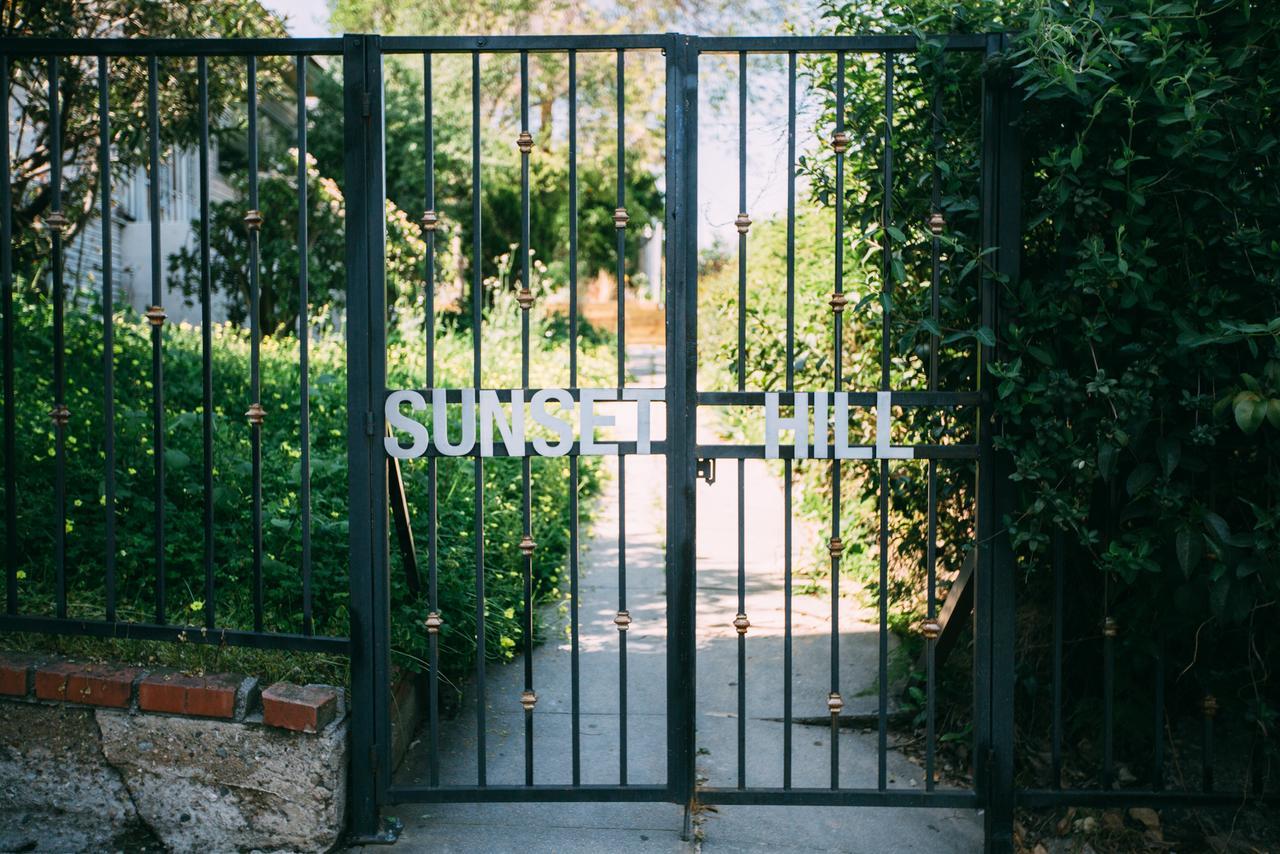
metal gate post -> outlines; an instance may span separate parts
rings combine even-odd
[[[981,346],[979,379],[981,402],[977,537],[979,554],[975,600],[975,783],[985,806],[984,834],[986,851],[1001,854],[1013,851],[1014,787],[1015,577],[1012,551],[1003,520],[1011,509],[1009,476],[1012,468],[1008,453],[995,450],[994,437],[1002,428],[994,412],[995,384],[986,372],[989,364],[1000,357],[999,332],[1004,323],[1001,296],[1008,283],[1016,282],[1019,274],[1021,231],[1021,163],[1016,123],[1019,104],[1006,71],[984,80],[983,102],[981,219],[982,249],[996,248],[984,268],[981,287],[982,325],[996,333],[996,346]],[[1008,35],[988,35],[986,50],[988,58],[1008,48]]]
[[[398,828],[381,826],[378,809],[390,780],[388,764],[389,718],[387,709],[389,627],[387,487],[382,441],[385,429],[382,401],[386,385],[384,160],[381,38],[374,35],[345,35],[343,42],[344,125],[345,159],[343,188],[346,205],[348,457],[349,484],[350,672],[351,696],[349,783],[350,841],[364,844],[394,841]]]
[[[696,287],[697,249],[696,230],[697,54],[695,38],[673,34],[666,50],[666,156],[667,170],[666,251],[667,303],[666,322],[667,422],[667,696],[668,781],[673,800],[691,807],[694,793],[695,719],[695,650],[696,410]]]

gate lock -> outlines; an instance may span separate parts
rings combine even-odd
[[[702,479],[709,485],[714,484],[716,479],[716,462],[715,458],[708,458],[704,459],[698,459],[696,467],[696,476]]]

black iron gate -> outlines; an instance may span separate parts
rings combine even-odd
[[[830,786],[795,786],[791,778],[791,635],[788,621],[782,785],[748,786],[744,775],[745,735],[738,729],[738,786],[698,786],[695,771],[696,486],[699,476],[711,478],[716,459],[737,461],[740,508],[745,460],[781,457],[789,485],[794,458],[809,456],[805,446],[697,444],[698,407],[762,407],[767,393],[747,390],[740,357],[735,391],[698,390],[698,165],[700,56],[724,54],[740,59],[739,103],[747,105],[746,62],[754,54],[779,54],[788,64],[788,233],[794,235],[797,55],[826,53],[836,56],[842,74],[848,56],[884,67],[884,199],[879,215],[884,260],[881,295],[887,307],[892,286],[893,180],[894,58],[918,49],[913,37],[698,38],[680,35],[453,38],[404,38],[352,35],[343,40],[346,111],[347,247],[349,281],[351,598],[353,826],[358,838],[379,838],[379,807],[402,802],[561,801],[667,801],[675,803],[855,805],[985,808],[988,847],[1010,850],[1013,807],[1012,712],[1013,570],[1000,529],[1002,464],[992,445],[991,394],[984,367],[996,354],[992,339],[976,347],[978,385],[963,391],[892,389],[888,309],[880,342],[881,382],[877,391],[847,390],[837,363],[831,393],[846,393],[849,407],[875,407],[884,422],[875,445],[854,446],[852,455],[880,469],[880,579],[883,592],[887,571],[890,459],[924,459],[932,498],[939,461],[964,461],[975,470],[972,594],[974,620],[972,786],[934,785],[934,652],[941,630],[930,565],[927,696],[929,777],[923,788],[890,786],[886,770],[888,701],[886,598],[880,594],[879,767],[874,786],[840,785],[838,742],[842,707],[838,643],[833,643],[830,713],[832,751]],[[524,705],[524,785],[494,784],[487,776],[484,655],[476,670],[476,783],[441,784],[437,762],[437,677],[428,676],[432,763],[427,784],[394,781],[391,755],[389,558],[384,404],[387,394],[384,263],[383,56],[419,54],[425,68],[426,238],[433,242],[435,225],[430,82],[433,55],[461,54],[472,59],[472,187],[481,181],[480,77],[482,60],[493,53],[519,54],[521,65],[522,247],[529,245],[528,56],[543,52],[568,56],[571,204],[575,206],[575,63],[580,53],[605,52],[617,56],[618,164],[623,164],[624,71],[628,55],[660,52],[665,58],[665,183],[666,437],[652,449],[666,458],[666,776],[659,784],[627,782],[627,634],[625,530],[619,530],[621,593],[617,618],[620,673],[621,768],[616,784],[583,784],[579,769],[576,587],[571,587],[574,624],[572,778],[560,784],[534,784],[534,723],[538,714],[533,668],[526,653],[524,695],[504,699]],[[987,81],[982,96],[980,255],[983,259],[975,302],[984,328],[997,329],[998,280],[1017,274],[1019,167],[1011,113],[1015,105],[1003,83]],[[892,408],[975,411],[970,442],[893,447],[888,423]],[[794,384],[795,239],[788,241],[786,384],[770,402],[779,407],[805,406],[810,398]],[[836,193],[835,278],[830,303],[835,352],[842,352],[842,311],[852,301],[841,280],[844,239],[843,193]],[[482,387],[480,335],[482,213],[477,194],[472,214],[475,388]],[[965,35],[940,39],[944,51],[993,55],[1002,48],[1003,35]],[[746,201],[746,120],[738,135],[740,207],[737,220],[741,264],[751,224]],[[843,125],[844,83],[839,84],[832,140],[840,186],[850,136]],[[476,524],[478,647],[484,649],[483,529]],[[628,218],[620,173],[616,214],[619,282],[624,278],[623,256]],[[430,573],[431,675],[438,664],[434,553]],[[828,549],[837,581],[841,551],[838,487]],[[576,214],[570,224],[570,309],[576,331]],[[529,461],[524,459],[526,598],[533,543],[529,536]],[[739,576],[738,643],[740,670],[749,636]],[[528,310],[523,313],[522,385],[529,394]],[[940,220],[931,219],[935,294],[938,282]],[[474,465],[478,519],[482,513],[483,462],[476,451]],[[619,334],[618,387],[626,385],[625,335]],[[740,356],[746,346],[747,324],[740,299],[737,321]],[[791,543],[791,491],[787,486],[787,542]],[[623,445],[618,465],[623,479],[630,446]],[[577,578],[575,529],[569,580]],[[621,334],[626,315],[619,295],[617,322]],[[929,532],[935,532],[936,507],[929,507]],[[571,450],[575,485],[579,447]],[[526,269],[521,294],[531,301]],[[839,639],[834,607],[831,638]],[[434,495],[435,461],[428,474]]]

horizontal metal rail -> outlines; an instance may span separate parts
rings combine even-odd
[[[221,628],[209,629],[203,626],[161,625],[150,623],[88,620],[27,615],[0,614],[0,631],[6,631],[85,636],[120,639],[210,644],[268,649],[347,654],[350,642],[345,638],[266,631],[262,632]]]
[[[852,788],[841,789],[792,787],[788,788],[754,787],[747,789],[713,788],[698,788],[699,803],[714,805],[763,805],[915,807],[926,808],[976,808],[982,805],[978,795],[970,790],[936,790],[932,791]]]
[[[569,802],[675,802],[674,791],[665,786],[637,785],[595,785],[563,786],[551,785],[517,786],[488,785],[484,786],[442,786],[392,785],[386,791],[388,804],[420,803]]]

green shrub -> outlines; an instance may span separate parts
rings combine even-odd
[[[114,319],[117,609],[121,621],[151,621],[154,617],[154,501],[150,332],[144,317],[117,311]],[[104,618],[105,507],[102,378],[102,320],[86,305],[67,314],[67,499],[66,576],[69,616],[89,619]],[[174,624],[203,625],[204,603],[201,337],[199,329],[173,323],[164,327],[166,618]],[[253,628],[251,492],[248,333],[228,324],[213,330],[216,625],[229,628]],[[261,343],[262,401],[268,413],[263,429],[264,621],[267,631],[302,631],[298,341],[283,335]],[[47,413],[52,400],[51,311],[47,304],[18,304],[16,344],[20,590],[22,613],[54,613],[54,432]],[[348,629],[346,342],[330,334],[312,342],[310,350],[313,609],[316,633],[344,636]],[[451,678],[467,671],[474,653],[473,485],[470,461],[447,460],[439,464],[439,607],[444,616],[442,670]],[[485,464],[485,562],[490,658],[510,658],[521,641],[522,566],[516,546],[521,532],[519,460],[494,458]],[[568,463],[550,459],[533,461],[533,484],[536,593],[541,600],[553,591],[568,554]],[[392,554],[393,652],[397,662],[414,668],[426,658],[425,603],[408,596],[400,561]],[[561,321],[534,314],[534,382],[563,383]],[[437,337],[437,375],[440,386],[470,385],[470,335],[460,331]],[[422,385],[425,346],[395,329],[388,352],[390,384],[411,387]],[[489,354],[519,352],[519,329],[513,300],[499,295],[484,330],[484,346]],[[403,469],[424,580],[428,531],[426,462],[415,461]],[[605,377],[613,362],[603,335],[584,335],[580,368],[584,377]],[[518,361],[492,357],[486,384],[518,385]],[[581,492],[588,498],[597,486],[597,466],[584,459]]]

